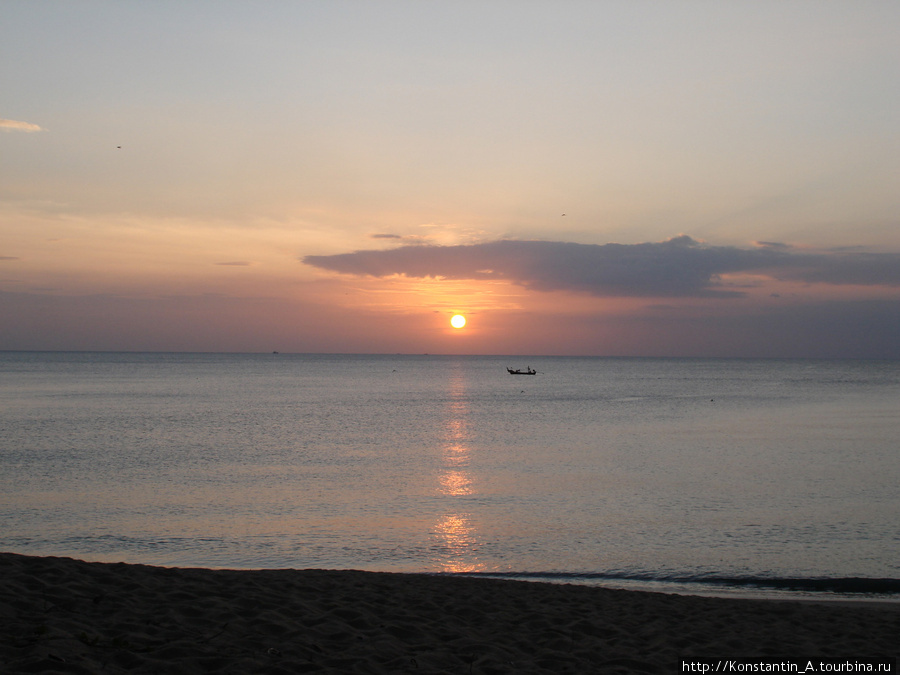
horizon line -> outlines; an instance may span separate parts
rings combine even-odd
[[[402,352],[302,352],[260,351],[206,351],[184,350],[139,350],[117,349],[0,349],[0,354],[135,354],[188,355],[279,356],[413,357],[488,358],[583,358],[610,359],[649,359],[720,360],[799,360],[822,361],[900,361],[898,357],[848,356],[764,356],[732,355],[728,356],[716,355],[657,355],[539,354],[535,353],[523,354],[484,353],[472,354],[426,352],[422,353]]]

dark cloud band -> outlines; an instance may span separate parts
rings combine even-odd
[[[721,275],[739,273],[761,273],[773,278],[814,283],[900,286],[900,255],[852,252],[806,253],[772,242],[750,249],[706,245],[684,235],[663,242],[595,245],[560,242],[507,240],[471,245],[447,246],[407,246],[386,250],[366,250],[327,256],[307,256],[302,259],[306,264],[340,273],[383,277],[397,274],[415,278],[436,277],[451,279],[503,279],[539,291],[569,290],[603,296],[643,297],[739,297],[745,293],[722,284]]]

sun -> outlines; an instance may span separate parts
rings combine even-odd
[[[459,329],[463,328],[466,324],[466,318],[462,315],[457,314],[453,316],[450,320],[451,326],[454,328]]]

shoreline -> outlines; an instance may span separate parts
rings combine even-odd
[[[335,570],[222,570],[88,562],[71,559],[0,553],[0,659],[9,673],[34,672],[299,673],[303,672],[364,673],[678,673],[683,659],[756,657],[772,660],[802,658],[896,658],[896,635],[900,634],[900,603],[702,597],[579,585],[457,576]]]
[[[840,586],[843,580],[814,580],[796,579],[798,588],[791,585],[788,580],[775,580],[743,581],[738,585],[729,585],[728,580],[711,582],[698,580],[638,579],[597,575],[568,574],[559,576],[553,574],[462,572],[458,573],[436,572],[437,575],[463,576],[555,584],[560,584],[675,595],[740,600],[803,601],[833,603],[886,604],[900,604],[900,589],[896,580],[873,579],[872,590],[865,590],[866,579],[852,579],[845,587],[855,586],[859,589],[853,591],[829,588],[833,585]],[[822,590],[812,590],[801,588],[804,584]],[[887,587],[891,590],[881,590]]]

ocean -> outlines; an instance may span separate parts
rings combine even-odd
[[[716,595],[900,598],[900,361],[443,356],[0,352],[0,551],[184,567],[245,568],[317,568],[484,575]],[[535,368],[537,375],[508,375],[506,368]]]

